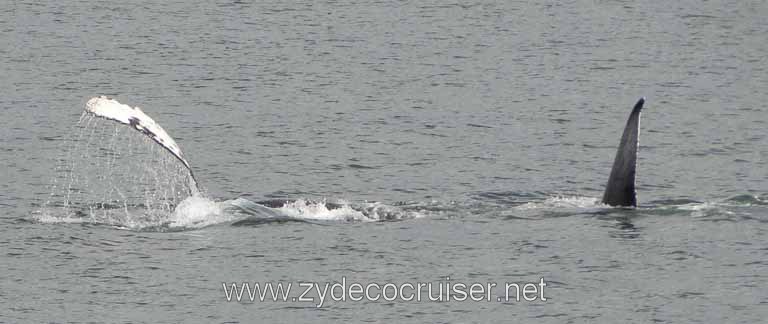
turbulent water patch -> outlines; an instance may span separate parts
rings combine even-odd
[[[266,201],[258,203],[244,198],[239,198],[223,202],[247,217],[235,225],[258,225],[270,222],[298,221],[312,223],[366,222],[377,221],[386,221],[417,218],[424,217],[428,212],[419,205],[412,204],[397,206],[389,205],[378,202],[369,202],[355,203],[344,201],[331,202],[327,201],[316,201],[307,199]]]

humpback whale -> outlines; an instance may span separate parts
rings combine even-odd
[[[636,194],[635,185],[636,165],[639,131],[640,113],[646,98],[641,98],[635,105],[628,119],[621,138],[607,185],[601,203],[612,206],[636,207]],[[158,124],[138,107],[132,107],[118,102],[105,96],[93,97],[87,102],[85,111],[96,116],[115,121],[130,126],[147,136],[170,153],[184,165],[189,173],[191,195],[199,195],[198,185],[191,167],[173,138]],[[262,205],[273,208],[280,207],[292,201],[279,199],[257,202]],[[329,208],[338,207],[331,203]]]
[[[86,104],[85,111],[96,116],[118,122],[129,126],[137,130],[147,136],[165,149],[175,157],[185,166],[189,173],[191,195],[195,195],[199,194],[198,184],[191,167],[173,138],[158,124],[138,107],[132,107],[118,102],[105,96],[99,96],[90,99]]]
[[[615,156],[613,166],[605,190],[602,200],[603,204],[614,206],[632,207],[636,207],[636,194],[635,183],[636,169],[637,151],[639,143],[639,133],[640,113],[646,98],[643,97],[638,100],[629,116]]]
[[[183,164],[188,172],[190,183],[190,195],[199,195],[200,191],[197,180],[189,163],[184,156],[180,148],[173,138],[158,124],[138,107],[133,107],[121,103],[116,100],[103,96],[90,98],[86,103],[85,112],[96,116],[130,126],[148,137],[167,151]],[[279,208],[295,201],[290,199],[273,199],[269,200],[257,201],[256,203],[269,208]],[[342,204],[327,202],[323,202],[327,209],[333,209],[341,208]]]

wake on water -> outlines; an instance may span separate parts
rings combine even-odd
[[[590,214],[602,214],[628,211],[602,204],[598,198],[591,197],[509,193],[482,193],[470,203],[413,202],[390,205],[377,202],[352,203],[344,201],[317,201],[302,199],[283,201],[254,202],[244,198],[216,201],[207,196],[198,186],[188,162],[175,142],[162,128],[140,110],[104,97],[97,97],[89,101],[58,161],[52,182],[50,196],[42,208],[34,213],[34,219],[44,223],[83,223],[100,224],[133,230],[174,231],[199,228],[222,223],[237,226],[250,226],[276,222],[302,222],[320,224],[347,222],[364,222],[418,218],[425,216],[475,214],[487,212],[509,218],[524,219]],[[741,215],[740,208],[747,206],[759,206],[768,209],[768,199],[744,194],[721,202],[665,201],[637,208],[636,212],[661,215],[682,214],[694,217],[709,217],[713,215]]]

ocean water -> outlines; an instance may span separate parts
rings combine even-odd
[[[762,2],[692,1],[667,2],[573,1],[539,3],[502,1],[437,2],[355,1],[303,2],[55,2],[9,1],[0,8],[0,64],[2,68],[0,136],[0,323],[53,322],[239,323],[280,322],[405,322],[482,323],[502,321],[549,323],[759,323],[768,315],[768,137],[768,57],[768,5]],[[227,284],[293,283],[292,297],[300,297],[299,284],[407,284],[540,283],[545,300],[498,300],[504,289],[492,290],[492,300],[460,301],[461,293],[444,293],[441,300],[405,300],[318,300],[320,293],[309,293],[310,301],[228,301]],[[142,108],[177,139],[206,195],[188,198],[178,188],[186,172],[167,153],[131,128],[104,120],[83,121],[84,102],[99,94]],[[637,183],[638,209],[609,208],[599,203],[623,126],[636,99],[646,96],[642,119]],[[137,203],[115,202],[119,192]]]

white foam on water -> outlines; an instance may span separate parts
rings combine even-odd
[[[696,218],[706,217],[716,215],[734,215],[734,212],[728,210],[727,207],[737,207],[737,205],[732,204],[725,202],[717,202],[705,201],[707,202],[686,204],[684,205],[674,206],[675,209],[680,210],[691,212],[690,216]]]
[[[47,208],[39,210],[32,212],[32,217],[35,221],[46,224],[58,224],[56,223],[74,224],[87,223],[89,220],[83,217],[79,217],[72,213],[63,213],[63,209],[57,208]]]
[[[348,203],[342,203],[340,207],[329,209],[324,202],[313,202],[302,199],[300,199],[275,209],[287,216],[299,219],[304,219],[330,221],[375,221],[375,219],[368,217],[360,211],[353,209]]]
[[[594,197],[576,196],[556,196],[554,197],[550,197],[542,201],[529,202],[515,207],[513,209],[521,210],[544,209],[595,209],[610,208],[612,207],[601,203],[599,199]]]
[[[148,210],[143,208],[83,209],[78,212],[71,207],[44,208],[33,213],[33,219],[38,222],[48,224],[83,224],[87,223],[112,226],[123,229],[142,231],[171,231],[201,228],[231,221],[239,217],[226,211],[223,204],[202,196],[190,196],[177,205],[171,213],[160,210]]]
[[[590,214],[600,212],[614,207],[606,205],[601,203],[600,199],[594,197],[576,196],[553,196],[540,201],[536,201],[528,202],[523,204],[501,212],[501,216],[505,216],[528,219],[540,219],[552,216],[559,217],[580,214]]]
[[[251,218],[290,218],[300,220],[304,220],[328,222],[363,222],[389,220],[410,219],[424,217],[423,211],[406,210],[402,208],[377,202],[351,203],[344,201],[337,201],[332,203],[302,199],[287,203],[277,208],[270,208],[241,197],[236,199],[225,201],[221,203],[224,207],[225,211]]]
[[[379,202],[373,202],[371,203],[366,203],[362,204],[362,207],[366,212],[367,217],[373,220],[387,220],[412,219],[426,217],[426,211],[422,209],[418,211],[414,210],[405,210],[401,208]],[[419,206],[409,206],[409,209],[415,209]]]
[[[231,221],[237,218],[233,215],[226,212],[223,204],[202,196],[190,196],[177,205],[173,212],[170,216],[168,226],[171,228],[200,228],[208,226]]]

